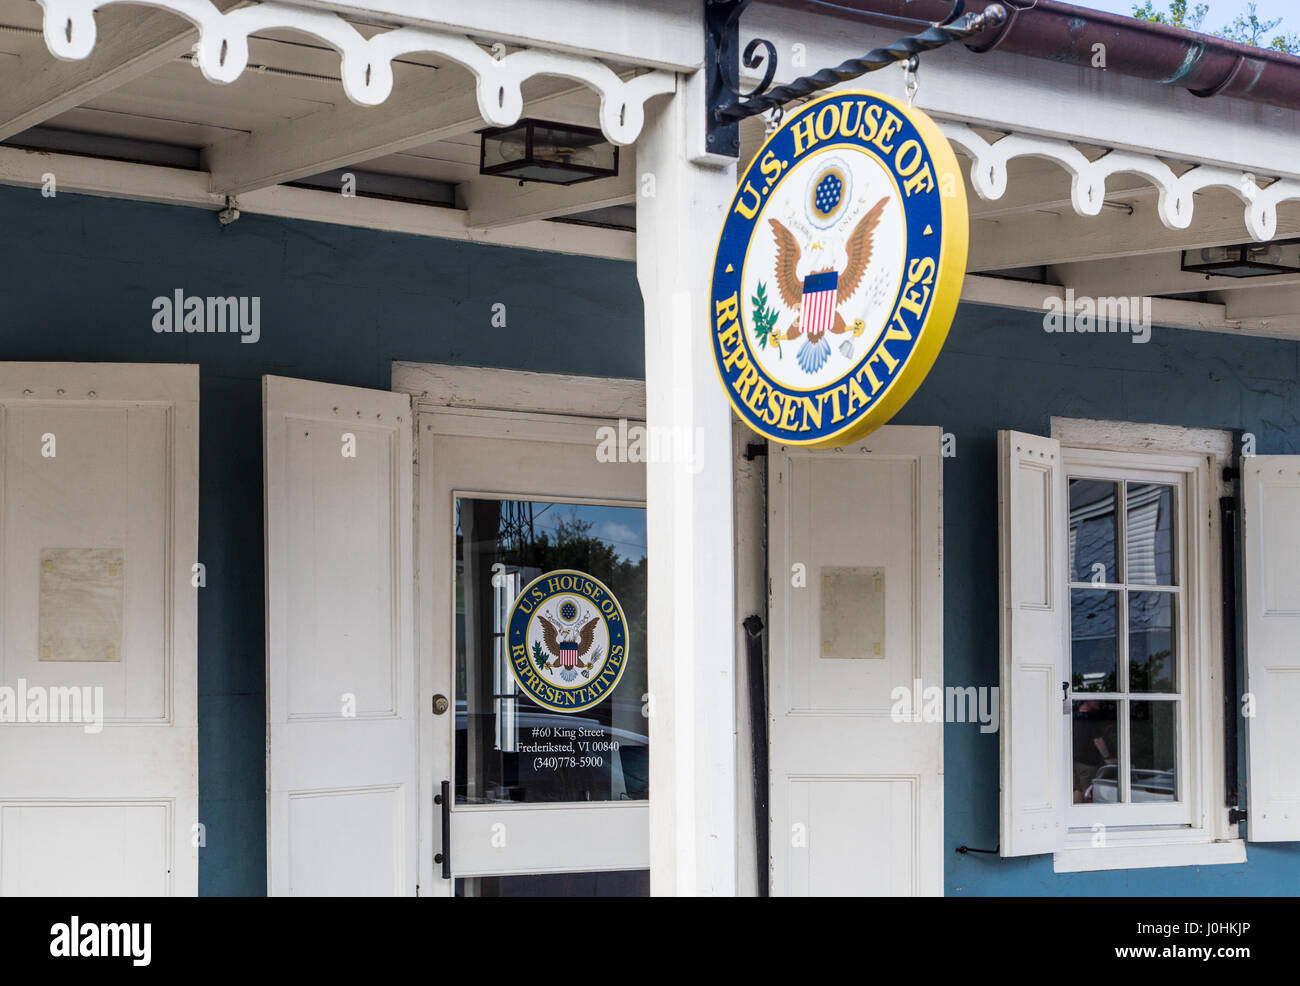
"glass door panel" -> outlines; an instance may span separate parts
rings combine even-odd
[[[646,692],[646,540],[644,507],[467,496],[455,499],[455,802],[456,806],[640,801],[648,798],[648,723],[643,711]],[[516,603],[525,589],[530,591],[516,613]]]

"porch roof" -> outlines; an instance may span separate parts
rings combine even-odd
[[[642,107],[701,61],[700,3],[670,0],[646,10],[609,2],[553,0],[547,5],[501,0],[478,13],[458,4],[411,4],[401,0],[242,5],[233,0],[148,0],[93,9],[93,0],[0,0],[0,182],[38,187],[53,174],[60,190],[171,202],[219,211],[232,202],[245,211],[630,260],[635,256],[636,141]],[[1300,275],[1213,279],[1182,270],[1182,250],[1300,235],[1300,167],[1291,136],[1300,131],[1300,113],[1273,100],[1204,99],[1146,80],[1018,53],[1009,36],[988,55],[944,49],[923,58],[918,104],[934,116],[972,167],[966,178],[973,222],[967,300],[1040,309],[1049,294],[1155,295],[1158,323],[1300,338]],[[567,187],[524,185],[478,174],[478,130],[494,120],[488,79],[519,99],[512,113],[604,128],[626,146],[620,175]],[[802,45],[804,67],[781,60],[778,82],[893,40],[903,29],[846,22],[800,0],[769,0],[745,11],[741,34],[769,37],[786,53]],[[763,122],[751,119],[742,128],[742,160],[763,140]],[[1015,3],[1022,18],[1076,9],[1056,2]],[[902,98],[901,72],[870,76],[869,86]],[[241,34],[222,16],[241,9],[258,13]],[[896,0],[848,0],[853,6],[889,13]],[[355,199],[337,194],[345,170],[358,179]],[[949,9],[938,0],[917,0],[910,14]],[[1258,53],[1268,64],[1292,70],[1300,60]],[[588,19],[563,32],[556,24],[581,8]],[[186,18],[201,10],[202,35]],[[349,49],[352,34],[371,47]]]

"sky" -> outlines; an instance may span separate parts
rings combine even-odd
[[[1279,33],[1300,33],[1300,4],[1293,0],[1256,0],[1256,13],[1262,21],[1282,17],[1282,23],[1274,30]],[[1213,31],[1227,25],[1239,14],[1247,11],[1247,0],[1199,0],[1208,3],[1210,9],[1201,29]],[[1124,14],[1131,14],[1134,5],[1132,0],[1066,0],[1078,6]],[[1152,0],[1157,10],[1168,10],[1168,0]],[[1189,0],[1189,9],[1194,8],[1198,0]]]

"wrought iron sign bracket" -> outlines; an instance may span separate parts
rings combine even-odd
[[[739,19],[752,0],[704,0],[706,95],[706,148],[711,153],[739,157],[739,121],[770,110],[780,110],[786,103],[905,60],[915,66],[918,55],[1004,24],[1007,11],[1001,4],[992,4],[979,13],[963,14],[965,0],[955,0],[948,19],[861,56],[769,90],[777,68],[776,47],[770,40],[754,37],[741,52],[739,45]],[[740,90],[740,66],[742,62],[748,70],[763,69],[759,84],[747,93]]]

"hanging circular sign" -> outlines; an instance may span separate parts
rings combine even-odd
[[[923,113],[877,93],[850,91],[826,95],[801,107],[772,134],[743,173],[720,236],[712,278],[710,320],[716,366],[733,408],[754,431],[778,443],[818,447],[838,446],[857,440],[890,419],[915,391],[938,356],[958,302],[967,255],[968,223],[964,185],[953,150],[935,123]]]
[[[615,689],[627,663],[627,632],[623,612],[614,594],[595,577],[575,570],[557,570],[542,575],[530,582],[515,600],[510,613],[507,630],[510,670],[518,685],[536,704],[552,710],[567,713],[588,709],[604,700]]]

